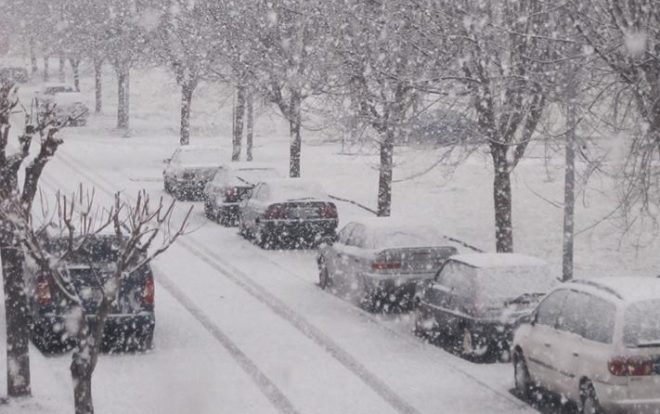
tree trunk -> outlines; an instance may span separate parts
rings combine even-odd
[[[92,377],[95,367],[95,363],[97,359],[97,353],[94,341],[90,332],[90,327],[85,325],[84,321],[80,321],[80,329],[83,331],[77,340],[77,346],[72,355],[72,360],[70,368],[72,378],[74,386],[74,398],[75,414],[93,414],[94,412],[92,393]],[[81,309],[81,315],[83,314]]]
[[[182,86],[181,115],[180,138],[180,145],[188,145],[190,141],[190,124],[191,106],[193,95],[194,90],[194,86],[188,83],[184,83]]]
[[[574,245],[574,219],[575,197],[575,159],[576,141],[575,136],[576,120],[575,113],[576,109],[572,100],[567,107],[567,132],[565,148],[565,177],[564,200],[564,220],[563,243],[562,266],[562,280],[567,281],[573,279]]]
[[[80,75],[79,71],[80,59],[76,58],[70,58],[69,61],[72,69],[74,85],[76,91],[80,93]]]
[[[247,130],[246,135],[247,157],[247,161],[253,161],[253,144],[254,124],[253,101],[253,94],[249,93],[247,97],[247,115],[246,126]]]
[[[65,54],[60,53],[58,56],[59,67],[58,68],[58,79],[60,83],[64,83],[66,80],[65,70],[66,64],[66,59],[64,55]]]
[[[491,152],[494,164],[494,183],[493,188],[494,202],[495,222],[496,252],[513,252],[512,210],[512,195],[509,166],[506,155],[507,147],[496,143],[491,143]]]
[[[383,140],[380,145],[379,183],[378,190],[378,198],[377,215],[380,217],[388,217],[391,213],[392,187],[393,165],[394,139],[394,129],[388,126]]]
[[[129,85],[130,81],[129,74],[130,71],[128,67],[120,67],[118,71],[118,96],[117,129],[129,129],[129,107],[130,103],[129,98]]]
[[[297,178],[301,176],[301,125],[302,121],[301,116],[301,99],[299,93],[295,92],[291,96],[290,115],[290,177]]]
[[[43,80],[44,82],[48,82],[49,80],[49,57],[47,56],[43,58],[43,67],[44,65],[43,74]]]
[[[6,314],[7,346],[7,392],[10,397],[30,396],[31,392],[30,382],[29,339],[29,317],[25,284],[23,276],[23,269],[25,258],[23,250],[10,240],[13,237],[8,235],[1,240],[0,252],[2,264]],[[2,223],[4,228],[6,223]]]
[[[98,114],[102,112],[102,60],[97,58],[94,60],[95,82],[95,112]]]
[[[242,147],[242,140],[246,101],[246,90],[245,86],[237,86],[237,96],[236,105],[234,113],[234,123],[232,145],[232,161],[239,161]]]
[[[36,54],[36,48],[34,38],[31,37],[29,40],[30,57],[31,67],[31,72],[32,76],[36,75],[38,71],[38,64]]]

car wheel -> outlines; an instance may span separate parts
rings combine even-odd
[[[484,362],[492,362],[493,353],[491,347],[486,338],[476,335],[467,328],[464,328],[462,332],[462,338],[460,350],[462,355],[467,358],[475,359]]]
[[[603,414],[603,411],[600,405],[594,388],[591,382],[587,381],[582,384],[580,388],[580,414]]]
[[[324,260],[320,259],[322,260],[319,260],[319,285],[322,289],[326,289],[330,287],[332,284],[332,282],[329,275],[329,272]]]
[[[534,390],[534,388],[524,356],[522,352],[518,350],[514,354],[513,358],[514,372],[514,383],[517,394],[524,399],[530,399]]]

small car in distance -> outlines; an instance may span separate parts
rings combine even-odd
[[[185,145],[178,147],[174,152],[171,158],[165,160],[166,166],[163,172],[164,186],[165,191],[178,199],[200,200],[203,199],[205,186],[211,180],[222,163],[222,151],[218,147]]]
[[[49,84],[44,86],[36,93],[36,97],[39,103],[39,108],[42,113],[54,107],[54,116],[59,123],[66,126],[82,126],[86,125],[89,115],[89,109],[83,102],[82,94],[73,87],[65,84]]]
[[[155,285],[151,268],[148,264],[139,268],[128,276],[122,284],[117,299],[107,319],[103,334],[101,348],[104,352],[135,351],[151,349],[155,326],[154,301]],[[28,304],[31,316],[31,339],[38,348],[49,353],[62,352],[70,349],[76,344],[67,331],[67,311],[66,304],[58,291],[51,288],[48,282],[36,269],[33,265],[27,265],[25,273],[28,296]],[[89,242],[87,253],[67,259],[63,276],[69,280],[83,302],[83,307],[87,317],[95,315],[102,297],[101,291],[105,278],[112,274],[116,253],[116,235],[102,235]],[[53,238],[45,245],[48,250],[54,252],[60,249],[65,249],[67,238]]]
[[[621,413],[652,414],[660,412],[660,279],[649,277],[625,277],[603,277],[591,280],[576,280],[557,287],[537,307],[529,319],[517,329],[513,341],[514,384],[519,396],[530,397],[538,387],[561,396],[576,403],[581,413],[598,414],[617,414]]]
[[[319,270],[319,286],[325,289],[329,288],[356,301],[361,306],[370,311],[405,310],[411,308],[416,286],[421,281],[431,279],[446,260],[459,251],[438,230],[427,224],[414,224],[398,222],[392,219],[378,217],[349,222],[340,230],[335,241],[321,245],[317,255],[317,262]]]
[[[281,177],[279,171],[267,164],[233,162],[222,166],[217,170],[212,180],[207,183],[204,189],[205,213],[207,217],[226,226],[234,226],[238,224],[239,204],[248,197],[255,184],[265,179]]]
[[[540,259],[525,255],[509,253],[470,253],[451,256],[433,279],[419,285],[416,294],[415,333],[440,342],[467,358],[484,361],[505,360],[510,356],[510,345],[514,330],[523,318],[529,315],[541,298],[557,284],[558,280],[552,276],[546,263]]]
[[[338,215],[336,206],[329,198],[318,183],[297,178],[287,178],[262,181],[257,184],[252,191],[250,197],[243,201],[239,208],[239,219],[238,223],[239,231],[245,238],[252,238],[261,248],[284,247],[296,248],[317,246],[325,239],[334,237],[338,223]]]

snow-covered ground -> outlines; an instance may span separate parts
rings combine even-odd
[[[154,349],[144,354],[102,356],[94,378],[95,405],[98,413],[218,413],[389,413],[493,413],[532,412],[531,408],[511,395],[513,369],[507,364],[480,365],[464,361],[412,336],[408,315],[382,316],[369,314],[316,287],[317,275],[313,251],[263,251],[239,237],[235,228],[225,228],[205,220],[202,207],[197,203],[190,223],[194,230],[155,263],[157,284],[156,313],[157,323]],[[178,95],[174,81],[160,70],[134,72],[132,89],[133,131],[128,139],[114,129],[112,115],[92,116],[88,127],[62,130],[60,136],[66,141],[46,169],[43,190],[75,190],[80,183],[96,189],[99,203],[109,203],[115,190],[131,196],[144,187],[153,197],[169,197],[162,191],[162,161],[177,147]],[[487,155],[477,151],[456,169],[440,167],[394,186],[394,215],[432,221],[448,234],[489,250],[494,245],[490,166]],[[543,199],[562,200],[562,160],[523,159],[514,176],[514,220],[517,251],[546,258],[558,271],[560,262],[562,211]],[[308,134],[303,149],[303,176],[319,180],[333,194],[373,206],[376,196],[375,154],[341,155],[339,144],[323,142],[321,134]],[[578,275],[653,271],[660,257],[648,253],[653,246],[640,251],[622,245],[614,224],[606,223],[577,237],[576,264]],[[32,349],[33,399],[0,407],[0,413],[56,413],[72,411],[72,393],[68,371],[69,355],[45,358]],[[218,86],[204,84],[195,96],[193,142],[221,145],[230,158],[231,96]],[[286,172],[288,145],[285,126],[276,113],[264,112],[258,120],[255,160],[272,162]],[[596,182],[595,189],[578,208],[577,228],[584,228],[602,218],[615,206],[616,197],[607,191],[607,182]],[[399,148],[395,178],[411,177],[434,163],[439,151]],[[340,221],[369,214],[353,205],[339,203]],[[112,78],[106,78],[106,114],[112,114],[114,100]],[[84,78],[83,89],[91,107],[93,96],[89,78]],[[181,203],[176,216],[181,219],[189,203]]]

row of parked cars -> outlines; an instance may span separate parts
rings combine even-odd
[[[337,232],[338,218],[336,206],[318,185],[305,180],[280,178],[276,170],[269,165],[246,163],[220,164],[221,155],[218,149],[187,147],[177,149],[164,171],[165,189],[176,197],[204,201],[206,216],[226,226],[238,226],[240,234],[253,240],[261,247],[318,246],[317,257],[320,287],[351,300],[368,311],[413,312],[415,334],[473,361],[513,361],[515,387],[520,396],[532,398],[540,388],[558,394],[576,403],[582,413],[660,413],[660,278],[613,277],[560,283],[543,260],[525,255],[469,251],[430,224],[417,225],[388,218],[372,218],[349,221]]]

